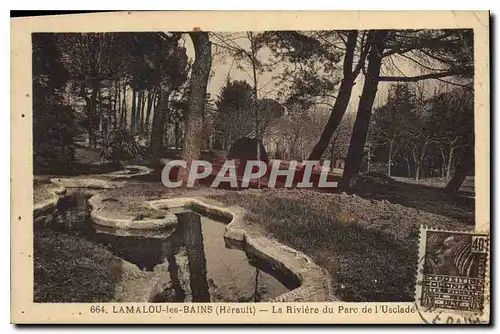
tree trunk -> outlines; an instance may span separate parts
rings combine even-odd
[[[418,156],[416,155],[416,151],[418,148],[418,144],[415,145],[413,151],[413,157],[415,165],[415,180],[418,181],[420,177],[420,172],[423,160],[424,160],[425,155],[428,143],[428,140],[426,140],[421,150],[420,151]]]
[[[164,130],[169,101],[169,93],[160,90],[158,104],[154,111],[152,127],[151,131],[150,148],[151,155],[158,156],[162,153],[163,145],[163,140]]]
[[[113,129],[116,129],[118,125],[118,115],[119,95],[120,89],[119,85],[119,81],[115,81],[114,97],[113,106],[113,111],[114,109],[113,116]]]
[[[451,176],[452,163],[453,159],[453,153],[455,149],[456,148],[452,147],[449,154],[448,159],[446,171],[446,176],[447,180],[449,180]]]
[[[390,140],[389,152],[388,161],[388,167],[387,174],[389,178],[391,175],[392,156],[393,152],[393,149],[394,139]]]
[[[354,187],[362,163],[364,152],[364,148],[371,119],[372,109],[378,86],[382,59],[382,55],[384,48],[384,40],[387,34],[387,31],[382,30],[374,32],[371,41],[371,47],[368,56],[368,66],[362,93],[355,122],[354,124],[344,170],[341,181],[339,183],[339,187],[344,189]]]
[[[211,51],[211,46],[207,32],[190,32],[189,34],[192,40],[195,51],[195,59],[192,68],[190,83],[190,88],[188,100],[188,111],[186,117],[186,125],[184,138],[183,153],[182,155],[187,164],[187,170],[189,170],[192,160],[199,158],[201,154],[202,136],[201,138],[203,124],[202,119],[204,112],[207,89],[208,80],[210,72],[212,60]],[[180,176],[186,185],[188,174],[181,170]]]
[[[415,181],[418,181],[420,176],[420,167],[421,163],[420,162],[416,162],[415,167]]]
[[[95,113],[97,121],[98,130],[100,133],[103,129],[103,111],[102,113],[99,107],[101,103],[101,94],[99,89],[97,95],[96,108],[96,113]]]
[[[95,128],[95,124],[94,123],[97,110],[97,97],[99,89],[99,83],[97,82],[93,84],[88,113],[89,111],[88,120],[88,126],[89,144],[89,148],[93,149],[94,148],[96,147],[96,138],[94,128]]]
[[[144,132],[144,111],[145,107],[146,99],[145,91],[143,91],[141,95],[139,122],[139,130],[142,135]]]
[[[106,133],[108,133],[111,126],[112,126],[113,122],[113,114],[114,112],[112,94],[112,87],[113,83],[111,81],[108,90],[108,117],[106,123],[105,129]]]
[[[441,165],[441,176],[444,180],[445,177],[447,177],[446,162],[446,157],[444,151],[445,150],[441,147],[440,146],[440,151],[442,160]]]
[[[121,117],[121,127],[124,129],[128,128],[127,127],[127,112],[126,93],[126,85],[124,82],[123,89],[123,95]]]
[[[340,86],[338,94],[333,107],[328,121],[318,141],[309,155],[308,160],[319,160],[326,149],[330,141],[333,134],[339,125],[347,109],[355,79],[352,70],[354,54],[358,34],[356,30],[349,33],[346,45],[346,52],[343,63],[344,76]]]
[[[474,145],[469,143],[466,147],[460,158],[460,159],[453,176],[448,183],[445,189],[448,193],[452,194],[456,194],[460,188],[467,175],[472,172],[473,165]]]
[[[136,133],[140,133],[141,131],[141,112],[143,96],[143,91],[139,91],[137,95],[137,99],[136,118]]]
[[[257,88],[258,82],[257,75],[256,50],[255,41],[253,37],[253,33],[249,31],[248,35],[250,39],[251,45],[251,58],[253,77],[253,97],[252,106],[255,116],[255,128],[256,150],[256,155],[258,161],[261,157],[260,147],[261,143],[260,137],[262,136],[260,126],[260,118],[259,114],[260,110],[257,104],[258,102],[258,86]],[[260,188],[260,184],[258,181],[257,188]]]
[[[131,133],[133,136],[136,132],[136,121],[137,103],[137,93],[135,89],[133,88],[132,102],[131,117]]]
[[[121,117],[122,111],[122,99],[121,82],[122,81],[118,80],[117,85],[117,89],[118,93],[117,98],[117,116],[116,114],[117,120],[117,128],[120,128],[122,125],[122,115]]]
[[[409,159],[405,157],[405,159],[404,157],[407,167],[407,176],[410,177],[411,175],[411,170],[410,161]]]
[[[174,148],[176,152],[180,145],[179,146],[180,138],[180,126],[179,121],[175,121],[174,124]]]
[[[153,102],[153,101],[155,97],[154,92],[148,92],[147,103],[147,109],[145,118],[144,123],[144,131],[146,136],[149,136],[149,128],[151,113]]]

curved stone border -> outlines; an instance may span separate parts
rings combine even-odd
[[[94,224],[94,228],[98,233],[103,234],[122,237],[141,237],[151,239],[164,239],[169,237],[175,232],[175,228],[168,229],[159,231],[155,230],[135,229],[120,229],[112,228],[101,225]]]
[[[138,220],[111,217],[105,214],[104,205],[102,202],[103,198],[99,193],[88,199],[88,203],[91,207],[91,217],[94,223],[105,227],[126,230],[156,230],[177,224],[177,218],[173,213],[165,212],[166,217],[159,219],[148,219]],[[50,181],[59,187],[52,191],[51,198],[41,203],[34,206],[34,216],[35,218],[55,209],[59,201],[61,195],[65,193],[67,188],[111,189],[123,187],[127,183],[124,181],[120,182],[88,178],[51,178]]]
[[[94,224],[112,228],[128,230],[154,230],[172,226],[177,224],[177,218],[173,213],[165,212],[165,218],[157,219],[153,219],[133,220],[133,218],[117,218],[106,215],[104,208],[103,197],[99,194],[98,194],[91,197],[88,201],[88,203],[91,207],[91,217]]]
[[[145,166],[137,165],[126,165],[125,167],[124,165],[124,170],[118,171],[113,172],[105,174],[104,175],[113,179],[129,179],[134,177],[147,175],[151,173],[152,173],[153,169],[150,168]],[[140,171],[139,172],[132,174],[125,174],[128,168],[128,170],[133,169],[137,169]]]
[[[78,188],[99,189],[109,189],[122,188],[125,184],[125,182],[119,182],[88,178],[51,178],[50,181],[55,184],[61,186],[65,188]]]
[[[56,208],[61,196],[65,194],[68,188],[83,188],[106,189],[110,189],[124,186],[125,182],[113,182],[103,180],[91,179],[62,178],[61,178],[50,178],[49,180],[56,188],[48,190],[50,193],[50,198],[40,203],[36,204],[34,202],[33,212],[34,218],[50,213]]]
[[[267,237],[257,230],[249,228],[244,222],[244,215],[246,211],[240,207],[228,207],[201,197],[194,197],[190,198],[183,198],[163,199],[147,202],[152,207],[159,209],[171,209],[181,207],[193,207],[207,214],[227,217],[230,221],[225,230],[224,238],[238,242],[242,242],[246,244],[245,250],[255,256],[282,269],[287,270],[296,276],[301,283],[299,287],[273,299],[271,302],[335,301],[339,299],[334,296],[332,287],[333,281],[329,273],[323,268],[317,265],[306,255]]]
[[[58,186],[53,189],[47,190],[50,194],[50,198],[37,204],[34,204],[33,213],[33,214],[35,218],[55,209],[59,201],[61,195],[65,194],[66,192],[66,188],[60,185],[56,185]]]

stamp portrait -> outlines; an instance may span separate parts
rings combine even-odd
[[[459,311],[466,311],[478,313],[482,312],[485,299],[486,270],[488,258],[489,235],[471,232],[458,232],[431,230],[422,230],[419,268],[417,282],[417,293],[416,298],[419,307],[430,309],[445,309]]]

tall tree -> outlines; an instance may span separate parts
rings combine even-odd
[[[383,81],[390,82],[416,82],[428,79],[434,79],[453,78],[456,84],[461,84],[465,81],[467,86],[473,75],[473,40],[472,30],[449,29],[451,30],[434,30],[374,31],[370,31],[371,37],[368,41],[370,48],[370,53],[368,57],[368,66],[365,75],[365,83],[361,97],[356,121],[354,127],[344,173],[338,187],[345,188],[352,187],[355,183],[363,158],[364,146],[371,117],[371,111],[379,82]],[[419,70],[427,73],[408,76],[379,75],[383,59],[391,60],[392,56],[400,56],[416,64]],[[377,52],[372,52],[375,48]]]
[[[257,145],[256,149],[257,153],[257,159],[260,159],[260,145],[262,137],[260,129],[260,118],[261,118],[257,104],[259,97],[259,88],[258,86],[259,76],[264,70],[264,64],[260,58],[259,53],[262,49],[264,45],[262,38],[263,34],[250,31],[246,31],[240,35],[235,36],[234,32],[230,34],[212,33],[211,34],[216,53],[222,52],[228,54],[229,54],[239,61],[244,61],[250,66],[252,73],[252,90],[253,96],[251,108],[252,114],[254,115],[255,137],[257,140]],[[235,42],[242,39],[246,42]],[[239,68],[244,68],[240,64]]]
[[[370,45],[370,50],[368,56],[368,64],[364,84],[350,143],[345,166],[341,182],[339,182],[339,188],[349,188],[353,186],[360,169],[363,158],[365,145],[371,117],[372,108],[375,98],[376,93],[378,88],[379,78],[382,62],[382,54],[385,48],[384,41],[389,31],[381,30],[379,31],[371,31],[368,38],[368,42]]]
[[[471,134],[467,139],[468,144],[466,145],[464,150],[456,167],[456,171],[446,186],[445,191],[452,195],[457,193],[465,179],[473,170],[474,166],[474,136]]]
[[[151,116],[151,112],[155,104],[156,100],[156,89],[152,89],[147,91],[147,101],[146,112],[144,122],[144,132],[146,136],[149,136],[149,131],[150,127],[149,127]]]
[[[326,32],[322,31],[306,32],[291,31],[279,32],[269,32],[264,35],[265,41],[272,51],[274,56],[281,60],[285,60],[294,65],[291,69],[284,72],[282,78],[291,83],[289,87],[290,95],[289,102],[297,103],[307,108],[312,103],[316,103],[329,105],[331,109],[330,116],[316,144],[309,155],[309,160],[318,160],[322,156],[329,144],[333,134],[339,125],[347,109],[355,81],[365,63],[368,49],[366,32],[360,33],[354,29],[350,31],[336,31]],[[341,53],[345,53],[340,65]],[[337,77],[340,68],[341,78]]]
[[[141,45],[148,45],[152,48],[146,53],[146,57],[148,68],[156,74],[154,84],[151,86],[157,87],[158,95],[158,99],[157,106],[154,110],[151,130],[150,151],[155,156],[161,155],[163,147],[164,132],[168,114],[174,96],[179,96],[179,93],[183,88],[187,81],[190,65],[185,48],[178,45],[178,42],[181,37],[181,33],[172,33],[167,35],[157,33],[146,37],[148,38],[141,41]]]
[[[391,177],[391,167],[394,159],[403,145],[404,136],[408,131],[407,126],[409,125],[406,119],[409,117],[410,113],[415,107],[415,97],[409,84],[403,83],[396,83],[391,86],[389,90],[389,94],[387,103],[374,111],[374,141],[377,146],[384,146],[387,150],[387,175]]]
[[[203,118],[206,100],[208,81],[212,62],[211,45],[207,32],[201,32],[196,31],[188,33],[191,39],[195,50],[195,58],[192,69],[189,87],[188,104],[188,112],[186,116],[186,128],[182,156],[187,164],[188,171],[193,160],[199,158],[201,154],[201,148],[203,144],[203,137],[201,136],[203,127]],[[183,180],[184,185],[187,181],[188,174],[185,170],[181,170],[179,177]]]
[[[430,123],[431,107],[427,99],[423,83],[421,82],[416,85],[415,104],[411,111],[404,119],[406,125],[404,125],[406,133],[404,146],[413,161],[415,169],[415,180],[419,180],[424,162],[429,153],[434,134],[430,130]]]
[[[86,101],[87,108],[89,147],[95,147],[97,142],[96,133],[95,129],[98,124],[99,116],[97,112],[98,103],[97,98],[101,89],[101,85],[104,80],[113,79],[120,77],[127,61],[126,52],[126,46],[123,42],[122,35],[114,33],[66,33],[64,34],[58,34],[58,45],[62,53],[65,65],[68,69],[73,82],[74,87],[78,91],[78,95]]]
[[[254,123],[254,114],[252,113],[253,97],[253,91],[251,86],[245,81],[233,81],[227,80],[224,86],[222,87],[215,103],[217,112],[215,122],[215,127],[217,139],[220,143],[223,149],[228,150],[233,143],[242,137],[247,136],[252,133],[255,128]]]
[[[438,148],[441,156],[443,176],[449,179],[451,176],[455,159],[458,155],[469,143],[468,137],[474,134],[474,104],[472,90],[464,87],[459,87],[447,92],[436,92],[435,96],[431,98],[429,102],[432,108],[431,119],[429,123],[433,134],[433,142]]]

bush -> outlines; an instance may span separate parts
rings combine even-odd
[[[125,130],[116,130],[109,133],[104,139],[103,144],[103,148],[101,152],[101,157],[115,161],[123,160],[127,160],[131,159],[136,158],[140,155],[140,147],[131,134]]]

